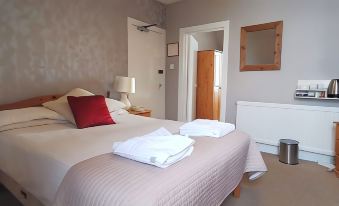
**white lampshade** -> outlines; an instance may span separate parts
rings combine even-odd
[[[126,93],[135,93],[135,78],[126,77],[120,76],[116,76],[115,79],[114,84],[114,88],[117,92]]]

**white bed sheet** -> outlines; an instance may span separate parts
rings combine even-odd
[[[84,160],[106,153],[112,152],[112,142],[125,140],[134,136],[146,134],[163,125],[165,121],[169,122],[167,129],[173,133],[177,133],[181,123],[168,120],[159,121],[158,119],[147,118],[139,116],[127,114],[121,115],[114,115],[113,117],[117,124],[83,129],[76,129],[75,126],[69,123],[65,124],[55,124],[32,127],[0,132],[0,169],[40,200],[45,205],[51,205],[54,199],[58,188],[68,170],[74,165]],[[148,126],[153,125],[153,127]]]

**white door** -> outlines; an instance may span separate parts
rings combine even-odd
[[[141,22],[132,18],[128,18],[128,77],[135,77],[136,85],[136,93],[129,96],[132,105],[145,107],[152,110],[152,117],[163,119],[165,118],[165,71],[166,49],[166,35],[165,30],[155,27],[149,27],[153,31],[145,32],[139,31],[136,26],[140,26],[149,25],[150,23]]]
[[[195,119],[196,115],[196,90],[197,82],[196,84],[197,74],[197,61],[198,43],[196,39],[191,35],[189,36],[188,47],[188,62],[187,69],[188,67],[188,72],[193,74],[193,79],[189,78],[188,79],[188,96],[187,109],[187,113],[188,121],[191,121]]]

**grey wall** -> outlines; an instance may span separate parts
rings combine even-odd
[[[217,31],[216,33],[217,43],[219,48],[218,49],[218,50],[223,51],[223,46],[224,40],[223,42],[224,38],[224,31]]]
[[[199,51],[208,50],[218,50],[222,51],[223,45],[223,38],[221,39],[219,38],[224,36],[223,35],[223,31],[215,31],[213,32],[203,32],[197,33],[193,35],[195,39],[196,39],[198,43],[198,47]]]
[[[165,14],[165,6],[153,0],[83,0],[79,1],[67,0],[0,0],[0,103],[6,103],[39,95],[63,93],[75,87],[81,87],[97,93],[104,94],[110,88],[115,75],[127,75],[127,17],[129,16],[140,20],[159,24],[164,28]]]
[[[293,96],[298,79],[326,79],[339,78],[339,41],[337,37],[339,32],[338,22],[339,16],[339,0],[325,0],[321,1],[315,0],[227,0],[186,0],[170,5],[166,8],[167,42],[174,42],[179,41],[179,28],[226,20],[230,20],[230,37],[227,106],[226,120],[235,123],[236,113],[236,101],[240,100],[281,103],[332,106],[339,106],[338,103],[323,101],[295,100]],[[282,54],[282,66],[280,71],[250,72],[239,72],[239,60],[240,30],[242,26],[271,22],[283,19],[284,23]],[[177,107],[178,57],[167,58],[167,64],[174,63],[177,69],[167,71],[166,86],[166,117],[170,119],[177,119]]]

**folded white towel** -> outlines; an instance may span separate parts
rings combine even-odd
[[[157,136],[168,136],[173,134],[166,129],[167,128],[162,127],[154,131],[143,136],[142,137]]]
[[[179,161],[188,156],[193,152],[193,148],[194,140],[184,136],[178,135],[173,135],[164,128],[159,129],[147,135],[139,137],[132,138],[126,141],[122,142],[117,142],[113,144],[113,153],[123,157],[141,162],[148,164],[154,165],[161,168],[165,168]]]
[[[182,135],[195,136],[205,136],[214,137],[218,138],[226,135],[235,130],[235,125],[229,123],[219,122],[216,120],[197,119],[191,122],[187,123],[180,127],[180,134]]]

